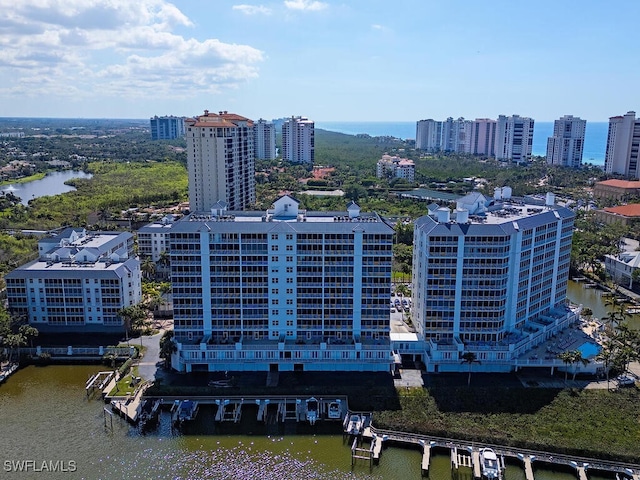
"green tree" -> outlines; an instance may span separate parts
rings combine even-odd
[[[165,363],[165,367],[168,367],[170,363],[171,355],[177,351],[177,346],[174,340],[174,334],[173,330],[166,330],[160,340],[159,347],[160,345],[160,351],[159,356],[163,359]]]
[[[467,351],[469,352],[466,352],[461,355],[462,363],[467,363],[468,365],[468,386],[470,385],[472,369],[472,365],[475,363],[481,363],[477,358],[476,354],[473,352]]]
[[[24,324],[19,327],[19,334],[23,335],[24,339],[29,341],[31,347],[33,347],[33,338],[38,337],[39,333],[38,329],[28,324]]]
[[[568,366],[573,363],[573,357],[574,359],[573,352],[571,351],[565,351],[560,353],[556,356],[561,360],[562,360],[565,365],[565,378],[564,380],[566,385],[568,378]]]

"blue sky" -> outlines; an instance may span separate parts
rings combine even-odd
[[[196,115],[205,109],[231,111],[254,119],[302,115],[317,121],[414,121],[425,118],[443,119],[449,116],[471,118],[518,114],[546,122],[568,113],[598,122],[634,109],[639,111],[640,51],[635,41],[640,4],[637,0],[619,0],[614,4],[597,0],[478,1],[474,0],[260,0],[0,0],[0,116],[144,118],[154,115]]]

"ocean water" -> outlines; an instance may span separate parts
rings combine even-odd
[[[374,136],[391,136],[404,139],[415,139],[416,131],[416,122],[401,121],[395,122],[338,122],[330,121],[322,122],[316,121],[315,126],[320,129],[339,132],[354,135],[364,133]],[[596,165],[604,165],[608,126],[608,122],[586,122],[585,145],[583,155],[583,163],[590,163]],[[553,122],[535,122],[532,154],[545,157],[547,140],[553,131]]]

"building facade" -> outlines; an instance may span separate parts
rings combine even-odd
[[[501,189],[491,200],[476,192],[458,200],[454,214],[447,208],[440,208],[432,215],[423,216],[416,221],[414,232],[413,283],[413,321],[418,336],[425,344],[425,363],[428,371],[460,371],[462,353],[473,352],[487,371],[510,371],[520,355],[543,342],[575,320],[575,316],[565,305],[574,219],[574,214],[566,208],[553,205],[553,195],[549,194],[545,205],[526,205],[519,199],[513,202],[507,190]]]
[[[403,178],[410,182],[415,181],[415,163],[411,160],[404,158],[384,154],[378,161],[376,167],[376,173],[378,178]]]
[[[122,308],[139,303],[141,299],[141,276],[139,260],[133,257],[133,237],[132,233],[96,232],[69,228],[55,237],[44,238],[38,242],[39,258],[12,271],[6,277],[8,305],[12,314],[26,317],[30,324],[42,331],[69,332],[107,332],[124,331],[124,320],[117,314]]]
[[[167,116],[157,117],[159,116],[150,117],[150,128],[152,140],[167,140],[185,137],[185,117]]]
[[[554,121],[554,128],[553,135],[548,138],[546,158],[549,165],[554,165],[577,168],[581,166],[584,146],[584,142],[586,126],[586,121],[571,115],[566,115]]]
[[[594,198],[607,198],[619,201],[622,200],[627,200],[636,197],[640,197],[640,181],[633,181],[614,179],[607,180],[595,183],[593,189],[593,194]]]
[[[470,149],[469,153],[486,156],[495,156],[495,150],[496,120],[489,119],[483,118],[485,119],[477,119],[473,121],[470,127]]]
[[[521,117],[517,115],[509,116],[500,115],[497,120],[496,125],[495,148],[495,156],[496,160],[509,161],[516,163],[527,163],[531,161],[534,127],[534,120],[527,117]]]
[[[175,223],[171,230],[171,273],[173,288],[175,339],[179,347],[172,360],[173,367],[180,371],[198,371],[252,370],[259,371],[346,370],[389,371],[391,364],[389,340],[389,298],[391,287],[391,271],[393,228],[375,214],[361,213],[359,207],[353,203],[343,212],[307,212],[300,209],[297,200],[285,195],[275,202],[273,209],[259,212],[232,212],[219,205],[205,213],[194,213]]]
[[[283,123],[282,130],[282,158],[288,162],[297,163],[314,164],[315,145],[314,138],[314,122],[304,117],[292,117]]]
[[[636,119],[635,112],[629,111],[623,116],[610,117],[609,124],[605,160],[605,173],[620,174],[632,178],[640,178],[638,162],[638,157],[640,146],[640,119]]]
[[[418,121],[416,127],[416,147],[417,149],[433,153],[437,152],[441,150],[442,122],[431,119],[427,119]]]
[[[253,121],[244,117],[223,111],[216,114],[205,110],[203,115],[186,120],[187,162],[189,181],[189,199],[191,212],[207,210],[220,201],[227,202],[229,209],[242,210],[255,202],[255,166]]]
[[[167,215],[162,220],[148,224],[137,230],[138,253],[141,258],[149,258],[155,262],[159,262],[165,255],[168,256],[169,250],[169,234],[172,224],[177,219],[172,215]]]
[[[263,119],[260,119],[254,123],[254,151],[256,159],[265,160],[273,160],[277,158],[276,139],[276,128],[274,124]]]

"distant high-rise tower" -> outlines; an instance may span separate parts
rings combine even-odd
[[[306,163],[313,164],[314,160],[314,122],[304,117],[291,117],[282,125],[282,158],[287,161],[294,163]]]
[[[605,161],[605,172],[619,174],[634,178],[639,178],[638,154],[640,143],[640,119],[636,119],[634,111],[630,111],[623,116],[610,117],[607,141]]]
[[[571,115],[566,115],[554,121],[554,127],[553,136],[549,137],[547,143],[547,164],[571,167],[581,167],[584,144],[586,121]]]
[[[470,138],[470,153],[477,155],[495,156],[495,142],[496,120],[484,118],[482,119],[477,119],[472,122]]]
[[[255,146],[254,150],[256,158],[262,160],[274,160],[276,157],[276,129],[274,124],[260,118],[258,121],[254,123],[254,138]]]
[[[435,152],[440,151],[441,147],[442,126],[442,122],[431,119],[417,121],[416,129],[416,149],[423,150],[429,152]]]
[[[229,209],[242,210],[255,202],[255,169],[253,120],[229,112],[210,113],[206,109],[203,115],[186,120],[187,162],[189,181],[189,192],[190,210],[195,211],[206,211],[220,201],[225,202]]]
[[[509,116],[500,115],[497,121],[495,143],[495,157],[499,160],[511,161],[517,163],[528,163],[531,159],[534,125],[534,120],[526,117],[521,117],[517,115]]]
[[[158,140],[173,139],[183,137],[185,133],[184,117],[168,116],[163,116],[161,117],[155,116],[150,118],[150,127],[152,140]]]

